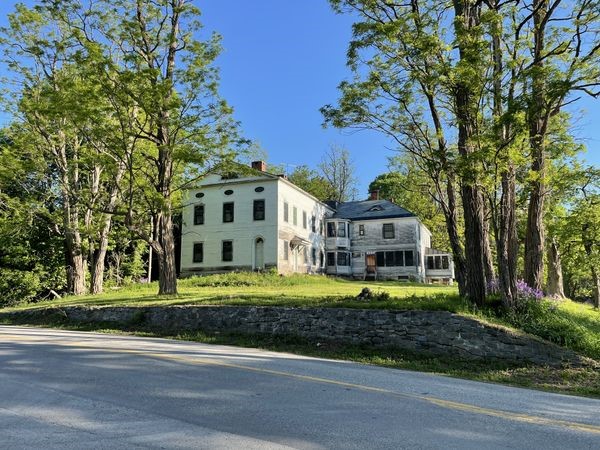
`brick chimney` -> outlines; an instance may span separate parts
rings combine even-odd
[[[370,195],[369,200],[379,200],[379,190],[372,190],[374,191],[370,191]]]
[[[266,172],[267,166],[266,162],[262,161],[254,161],[251,163],[251,167],[256,170],[263,172]]]

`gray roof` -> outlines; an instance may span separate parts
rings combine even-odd
[[[337,210],[332,218],[337,218],[356,220],[383,219],[390,218],[415,217],[415,214],[395,204],[388,200],[369,200],[363,201],[344,202],[337,205]]]

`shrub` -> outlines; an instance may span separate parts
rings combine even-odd
[[[38,273],[33,271],[24,271],[5,268],[0,268],[0,306],[13,306],[17,304],[30,302],[36,299],[40,294],[43,289],[42,282]]]
[[[374,291],[365,286],[357,297],[358,300],[371,301],[390,301],[391,297],[388,291]]]
[[[276,270],[269,270],[266,272],[233,272],[220,274],[200,276],[194,277],[184,280],[185,285],[191,287],[234,287],[257,286],[295,286],[308,284],[312,285],[316,283],[328,283],[333,281],[325,277],[318,277],[313,275],[297,274],[282,276],[278,274]]]

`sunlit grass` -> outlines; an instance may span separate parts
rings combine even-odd
[[[178,296],[158,296],[158,283],[132,285],[120,288],[109,288],[101,295],[68,296],[61,299],[17,306],[8,310],[54,306],[93,305],[133,306],[184,305],[257,305],[286,306],[327,306],[408,308],[459,309],[460,304],[455,287],[427,285],[417,283],[356,281],[313,275],[295,275],[283,277],[269,274],[237,273],[231,274],[189,278],[179,281]],[[367,287],[376,292],[387,292],[391,298],[387,301],[367,303],[352,300],[359,294],[363,287]]]

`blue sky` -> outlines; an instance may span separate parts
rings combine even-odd
[[[377,175],[387,170],[387,158],[394,155],[392,143],[377,133],[344,131],[323,128],[319,107],[337,100],[337,84],[350,75],[345,63],[346,50],[351,34],[352,17],[334,14],[326,0],[196,0],[203,13],[202,21],[207,31],[215,30],[222,35],[224,51],[217,61],[221,71],[221,95],[234,107],[236,120],[241,121],[245,136],[258,142],[268,153],[270,162],[287,165],[290,171],[297,165],[305,164],[315,167],[331,144],[341,145],[349,150],[357,168],[360,197],[366,195],[368,183]],[[588,153],[583,157],[590,163],[600,167],[600,100],[583,99],[576,106],[575,130],[577,137],[587,145]],[[15,0],[0,0],[0,23],[5,26],[7,13],[14,9]],[[26,5],[35,2],[25,0]]]

